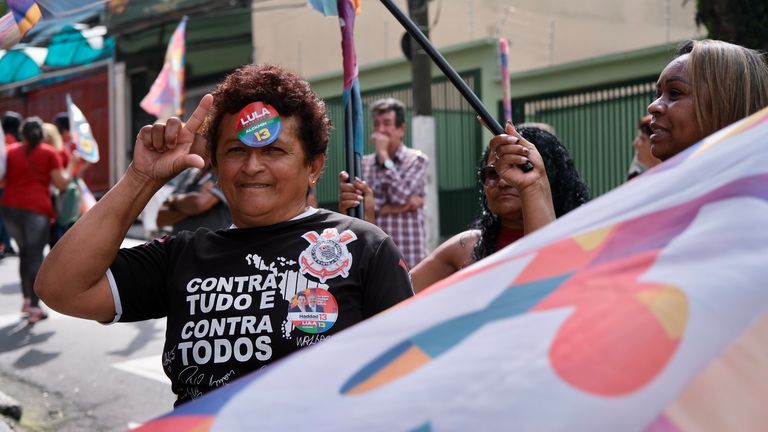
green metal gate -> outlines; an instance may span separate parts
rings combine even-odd
[[[475,176],[475,166],[483,148],[480,126],[471,107],[447,79],[433,81],[432,88],[432,103],[436,129],[437,157],[437,169],[440,209],[439,213],[442,239],[465,229],[478,213],[478,197]],[[343,107],[341,97],[326,99],[329,115],[335,127],[331,134],[326,169],[317,189],[319,205],[336,211],[338,203],[338,173],[345,169],[343,139]],[[413,104],[410,85],[399,86],[362,92],[363,107],[365,111],[365,154],[373,152],[373,147],[367,138],[372,131],[372,120],[367,110],[371,103],[382,97],[393,97],[402,101],[406,106],[406,123],[410,125]],[[479,70],[460,74],[471,88],[475,88],[480,76]],[[410,130],[404,136],[406,145],[412,147]]]
[[[554,126],[561,141],[569,150],[580,173],[587,183],[593,196],[598,196],[616,187],[626,180],[627,170],[633,156],[632,142],[635,136],[639,119],[647,113],[647,106],[654,98],[656,76],[631,82],[563,93],[539,96],[520,100],[513,100],[516,121],[543,122]]]

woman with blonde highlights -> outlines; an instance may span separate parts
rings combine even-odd
[[[648,112],[652,115],[651,128],[653,132],[650,137],[653,155],[662,160],[670,158],[707,136],[759,110],[768,105],[768,66],[763,56],[757,51],[718,40],[688,41],[678,49],[676,56],[662,72],[657,83],[656,99],[648,106]]]

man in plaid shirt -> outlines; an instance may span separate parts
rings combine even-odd
[[[374,102],[371,106],[373,121],[373,132],[370,138],[375,147],[375,152],[362,158],[362,177],[374,191],[376,223],[383,231],[390,235],[400,249],[410,268],[419,263],[426,255],[424,219],[424,201],[426,190],[426,180],[428,159],[422,152],[406,147],[402,141],[405,131],[405,106],[401,101],[391,98],[385,98]]]

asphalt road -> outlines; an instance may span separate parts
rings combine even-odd
[[[162,350],[165,328],[165,321],[151,321],[128,324],[105,325],[66,316],[50,311],[48,319],[31,326],[21,319],[20,311],[22,300],[18,270],[18,257],[7,257],[0,261],[0,390],[21,402],[24,410],[21,424],[13,426],[26,431],[122,431],[170,411],[174,398],[170,390],[170,385],[161,368],[160,354]],[[137,244],[136,240],[126,240],[125,246]]]

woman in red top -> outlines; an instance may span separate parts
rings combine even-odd
[[[47,317],[44,311],[40,308],[39,301],[33,290],[34,280],[43,259],[43,250],[48,241],[50,220],[55,216],[50,196],[49,186],[52,182],[59,190],[64,190],[68,184],[69,176],[62,163],[57,151],[51,146],[42,142],[43,138],[42,121],[37,117],[26,118],[21,130],[23,142],[7,147],[7,169],[5,179],[5,192],[2,199],[2,215],[8,230],[18,244],[20,263],[19,267],[24,303],[22,310],[31,324]]]

